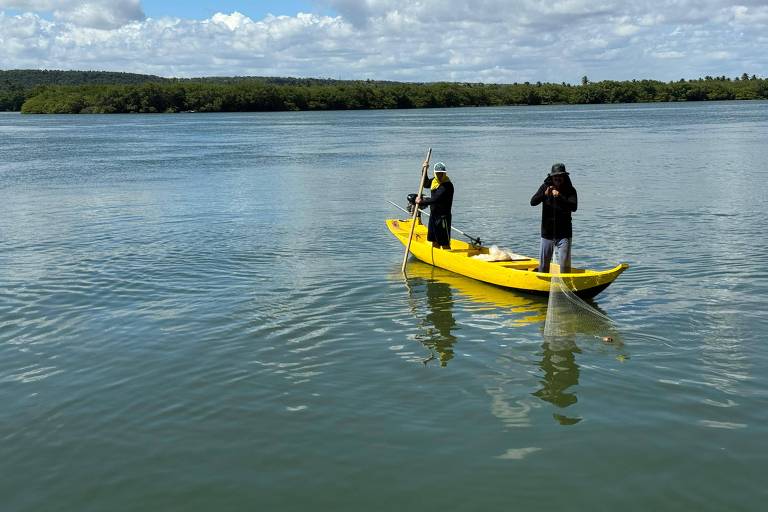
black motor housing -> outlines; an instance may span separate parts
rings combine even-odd
[[[418,194],[413,193],[407,195],[407,199],[408,205],[407,207],[408,213],[413,214],[415,206],[415,201],[418,195]],[[417,215],[420,216],[420,213]]]

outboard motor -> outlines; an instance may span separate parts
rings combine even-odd
[[[416,206],[415,201],[417,197],[417,194],[413,193],[412,194],[408,194],[407,199],[408,204],[407,206],[407,210],[409,214],[413,215],[414,209]],[[420,210],[417,214],[417,218],[419,219],[421,218],[421,214]]]

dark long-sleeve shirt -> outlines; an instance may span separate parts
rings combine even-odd
[[[449,215],[451,212],[454,189],[453,184],[449,181],[442,183],[437,189],[432,190],[429,198],[422,197],[422,204],[430,206],[430,213],[434,216]],[[432,178],[426,175],[423,185],[424,188],[430,188],[432,183]]]
[[[560,196],[556,197],[544,195],[547,187],[554,186],[552,180],[548,176],[530,200],[531,207],[543,203],[542,210],[541,237],[549,239],[572,238],[572,222],[571,213],[577,210],[578,201],[576,189],[572,185],[569,179],[559,188]]]

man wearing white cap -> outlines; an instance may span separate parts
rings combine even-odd
[[[421,197],[418,201],[419,205],[429,205],[431,210],[428,225],[428,239],[435,248],[450,249],[451,211],[454,192],[454,187],[447,175],[447,170],[444,162],[439,162],[434,165],[434,178],[425,175],[424,188],[430,188],[430,198]]]

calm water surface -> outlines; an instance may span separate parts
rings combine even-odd
[[[768,256],[763,243],[768,197],[768,102],[356,112],[81,116],[0,116],[0,507],[3,511],[456,510],[764,510],[768,431]],[[606,344],[594,332],[551,341],[542,336],[547,301],[497,289],[412,261],[407,282],[399,272],[403,248],[385,229],[384,218],[403,216],[386,201],[402,202],[418,183],[421,160],[430,145],[456,185],[454,222],[461,230],[524,254],[537,254],[539,212],[527,203],[554,160],[566,162],[581,200],[575,217],[574,264],[603,268],[625,260],[632,267],[594,302],[618,326],[621,342]]]

